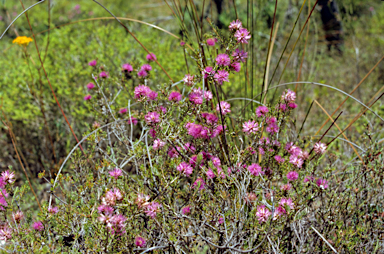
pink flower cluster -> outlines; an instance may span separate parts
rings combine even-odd
[[[122,201],[124,198],[123,193],[117,188],[113,188],[113,190],[111,190],[107,191],[106,195],[102,199],[102,204],[105,205],[109,206],[113,206],[115,205],[117,201]]]
[[[192,90],[192,91],[189,95],[189,100],[196,105],[201,105],[203,102],[204,97],[207,101],[210,101],[213,97],[212,93],[209,91],[202,91],[201,88],[196,88]]]
[[[222,125],[213,126],[209,127],[210,128],[198,124],[192,123],[187,123],[185,126],[187,130],[189,135],[190,135],[196,139],[200,138],[205,139],[210,139],[215,137],[220,134],[223,130]]]
[[[110,176],[116,179],[117,180],[121,175],[122,177],[122,170],[118,168],[115,168],[115,169],[109,172]]]
[[[147,64],[143,64],[145,65],[142,65],[140,69],[137,74],[138,74],[138,76],[143,78],[147,76],[148,76],[149,71],[153,70],[152,69],[151,65]]]
[[[153,91],[147,86],[143,85],[138,85],[140,86],[135,87],[134,94],[135,99],[139,100],[137,101],[143,101],[141,100],[147,99],[151,101],[156,100],[158,95],[159,94]]]
[[[110,233],[114,235],[116,234],[119,235],[126,233],[125,229],[126,225],[125,223],[127,219],[124,215],[120,214],[114,214],[115,211],[114,211],[113,207],[106,205],[101,205],[98,207],[99,215],[100,215],[98,219],[101,223],[105,224]]]

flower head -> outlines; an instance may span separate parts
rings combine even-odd
[[[207,77],[211,76],[215,74],[215,71],[213,71],[213,67],[209,66],[207,66],[204,70],[203,72],[204,76],[204,78],[209,78]]]
[[[286,160],[279,155],[275,155],[277,156],[274,156],[274,158],[278,163],[282,163]]]
[[[219,54],[216,58],[216,62],[218,66],[229,66],[231,62],[231,61],[230,57],[226,54]]]
[[[188,74],[187,73],[183,79],[184,83],[188,86],[191,86],[195,83],[193,82],[194,76],[189,74]]]
[[[154,125],[160,122],[159,116],[161,116],[156,112],[148,112],[148,113],[144,118],[147,124],[150,125]]]
[[[298,179],[298,173],[296,171],[292,171],[288,173],[287,176],[288,180],[293,181]]]
[[[105,78],[104,79],[109,77],[109,74],[107,72],[103,71],[99,74],[100,79],[101,78]]]
[[[182,95],[178,92],[174,91],[172,91],[169,96],[168,99],[169,101],[178,102],[182,99]]]
[[[212,46],[214,46],[216,42],[215,38],[211,38],[207,39],[206,43],[207,41],[207,45]]]
[[[314,149],[315,153],[318,154],[324,154],[327,148],[327,147],[324,143],[318,142],[316,144],[315,142]]]
[[[318,186],[319,187],[324,190],[325,189],[329,188],[328,187],[328,181],[324,179],[319,178],[316,182],[316,183]]]
[[[236,72],[240,72],[241,68],[241,64],[238,62],[234,62],[230,65],[230,69]]]
[[[257,117],[261,117],[266,115],[269,111],[269,109],[265,106],[260,106],[256,109],[256,113]]]
[[[129,110],[126,108],[120,108],[119,113],[120,114],[124,114]]]
[[[243,28],[242,28],[238,30],[237,30],[234,36],[235,36],[235,37],[239,43],[243,43],[248,44],[248,41],[251,37],[250,33],[247,29]]]
[[[127,63],[128,64],[123,64],[122,67],[123,71],[128,72],[132,72],[133,70],[133,69],[132,65],[131,65]]]
[[[2,178],[5,183],[9,183],[12,184],[15,180],[15,176],[14,172],[10,171],[11,170],[7,170],[3,172],[2,171],[1,176]]]
[[[266,205],[261,205],[257,207],[257,209],[256,216],[259,218],[257,218],[260,223],[265,222],[269,219],[268,218],[271,214],[271,212],[264,206]]]
[[[59,209],[58,207],[51,207],[51,205],[48,209],[48,211],[49,213],[54,214],[58,213]]]
[[[34,222],[33,227],[36,231],[40,231],[44,230],[44,226],[42,222],[40,221],[36,221],[38,222]]]
[[[236,21],[232,21],[229,26],[229,30],[237,30],[242,28],[242,23],[241,21],[237,19]]]
[[[191,211],[191,207],[189,206],[185,206],[187,207],[183,207],[181,211],[183,215],[186,215],[190,213]]]
[[[283,191],[289,191],[292,187],[292,186],[289,182],[288,184],[282,185],[280,189]]]
[[[17,223],[20,223],[21,221],[24,217],[24,215],[22,211],[17,211],[17,212],[12,214],[12,215],[14,219]]]
[[[144,70],[141,70],[137,73],[139,77],[145,77],[149,74]]]
[[[188,163],[184,162],[180,163],[177,167],[177,170],[182,173],[186,175],[187,176],[191,175],[193,171],[193,169]]]
[[[12,229],[7,226],[8,225],[4,225],[0,227],[0,240],[5,241],[10,240],[12,237]]]
[[[233,59],[234,61],[241,62],[245,62],[248,57],[248,53],[242,50],[237,49],[232,53]]]
[[[135,202],[138,206],[140,208],[146,207],[148,204],[149,206],[149,204],[148,200],[149,202],[150,197],[151,196],[147,195],[140,193],[136,199]]]
[[[147,55],[146,58],[148,61],[153,61],[157,60],[156,55],[153,53],[151,53]]]
[[[249,121],[244,123],[243,126],[243,132],[245,132],[247,134],[256,134],[259,129],[258,123],[254,121],[249,120]]]
[[[95,60],[93,60],[89,62],[88,65],[94,67],[97,65],[97,61]]]
[[[196,178],[198,179],[194,182],[193,187],[193,188],[197,186],[199,186],[199,190],[203,190],[204,189],[206,184],[202,178]]]
[[[291,198],[282,198],[280,202],[279,203],[280,205],[284,207],[285,205],[289,207],[291,208],[289,209],[294,209],[294,203],[293,203]]]
[[[144,248],[146,245],[146,240],[143,238],[138,236],[138,237],[135,238],[135,245],[140,248]]]
[[[109,171],[110,176],[116,179],[118,179],[121,175],[122,177],[122,170],[118,168],[113,169],[115,170]]]
[[[189,94],[189,100],[196,105],[201,105],[203,102],[203,98],[201,94],[202,93],[193,92]]]
[[[152,202],[150,203],[146,206],[146,208],[145,213],[153,219],[154,218],[155,218],[157,213],[161,211],[160,210],[161,204],[160,204],[156,202]]]
[[[229,73],[225,70],[219,70],[214,76],[215,81],[219,84],[222,85],[224,81],[225,82],[229,82],[228,76],[229,78]]]
[[[292,91],[289,89],[287,89],[282,95],[282,100],[284,100],[286,102],[294,102],[296,98],[296,93]]]
[[[136,125],[138,122],[137,118],[133,117],[130,117],[132,118],[128,120],[127,123],[130,124]]]
[[[95,87],[95,86],[92,82],[88,84],[87,83],[87,87],[88,91],[89,91]]]
[[[223,115],[227,115],[226,114],[231,112],[230,108],[231,106],[228,102],[224,101],[221,101],[220,104],[217,104],[216,109],[216,111],[220,113],[220,111]]]
[[[24,47],[28,46],[29,43],[33,41],[33,39],[29,37],[23,36],[19,36],[13,40],[13,43],[16,43],[21,46],[26,46]]]
[[[252,175],[256,176],[260,176],[260,175],[265,173],[262,171],[262,167],[258,164],[255,163],[251,164],[249,167],[248,165],[248,169]]]
[[[165,142],[159,139],[155,139],[157,140],[154,140],[153,149],[156,150],[161,149],[165,144]]]
[[[86,101],[91,99],[93,97],[91,95],[87,95],[85,96],[84,97],[85,102]]]
[[[152,70],[152,68],[150,64],[144,64],[141,68],[142,71],[148,72]]]

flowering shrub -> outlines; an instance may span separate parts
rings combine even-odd
[[[313,143],[290,133],[296,106],[296,93],[287,88],[274,105],[261,105],[244,120],[236,116],[237,108],[225,99],[219,88],[226,85],[230,75],[236,75],[248,55],[241,48],[252,37],[237,19],[229,25],[230,38],[207,41],[207,46],[226,43],[225,48],[214,57],[211,67],[196,57],[197,73],[185,75],[181,82],[184,86],[182,90],[175,84],[158,84],[151,78],[155,68],[156,54],[147,54],[145,64],[137,65],[126,63],[122,65],[122,79],[139,81],[132,92],[126,91],[130,99],[127,108],[115,107],[114,102],[119,93],[113,94],[108,88],[114,84],[114,77],[105,70],[93,74],[93,81],[86,86],[89,93],[84,99],[93,106],[98,119],[82,141],[88,143],[88,149],[83,153],[75,149],[69,155],[52,181],[49,200],[43,204],[37,219],[25,218],[26,211],[12,212],[9,203],[16,207],[14,200],[21,199],[26,186],[21,189],[11,188],[16,176],[10,171],[3,172],[0,181],[0,209],[10,215],[0,228],[0,239],[6,241],[4,248],[20,251],[61,252],[71,250],[108,253],[157,251],[182,253],[203,251],[205,245],[212,252],[217,249],[234,253],[269,251],[321,253],[358,246],[352,231],[364,234],[361,222],[371,220],[371,225],[375,227],[383,207],[379,207],[381,198],[374,195],[382,190],[382,183],[357,176],[346,180],[333,172],[334,163],[325,161],[330,146],[320,139]],[[364,157],[365,170],[370,172],[373,180],[383,173],[382,167],[376,167],[382,160],[376,148]],[[353,204],[361,202],[364,193],[358,190],[363,186],[370,186],[370,201],[376,210],[367,205],[363,210]],[[94,72],[98,70],[97,60],[91,60],[88,66]],[[383,233],[376,232],[371,237],[378,244]],[[343,238],[357,244],[344,247]],[[343,192],[351,194],[345,200],[340,197]],[[363,211],[367,217],[358,217]]]

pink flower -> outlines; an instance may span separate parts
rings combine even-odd
[[[84,97],[85,102],[86,101],[91,99],[93,97],[91,95],[87,95],[85,96]]]
[[[10,171],[11,170],[7,170],[3,172],[2,171],[1,176],[2,178],[5,183],[9,183],[12,184],[15,180],[15,176],[14,172]]]
[[[218,66],[229,66],[231,62],[231,61],[230,57],[226,54],[219,54],[216,58],[216,62]]]
[[[236,21],[232,21],[229,26],[229,30],[237,30],[242,28],[242,23],[241,21],[237,19]]]
[[[88,65],[93,67],[97,65],[97,61],[95,60],[93,60],[89,62]]]
[[[192,86],[194,84],[193,82],[194,76],[189,74],[186,74],[184,78],[183,79],[184,83],[188,86]]]
[[[153,53],[151,53],[147,55],[146,58],[148,61],[153,61],[157,60],[156,55]]]
[[[204,70],[203,72],[204,76],[204,78],[209,78],[207,77],[211,76],[215,74],[215,71],[213,71],[213,67],[209,66],[207,66]]]
[[[113,235],[118,234],[116,235],[121,235],[125,233],[126,233],[125,229],[126,225],[125,222],[127,219],[126,217],[120,214],[118,214],[111,217],[107,226],[111,233]]]
[[[257,123],[254,121],[249,120],[249,121],[244,123],[243,126],[243,132],[245,132],[247,134],[256,134],[259,129],[258,123]]]
[[[148,112],[148,113],[144,118],[147,124],[151,126],[152,125],[154,125],[160,122],[159,115],[157,112]]]
[[[238,62],[242,61],[240,62],[245,62],[248,57],[248,53],[242,50],[237,49],[232,53],[233,59],[234,61]]]
[[[153,91],[149,92],[148,96],[149,100],[153,100],[151,101],[156,100],[157,100],[158,93]]]
[[[151,137],[156,138],[156,130],[153,128],[149,130],[149,133]]]
[[[283,191],[289,191],[292,187],[293,186],[289,183],[287,184],[286,184],[280,187],[282,188],[279,188]]]
[[[275,123],[271,123],[273,124],[269,124],[266,129],[266,131],[269,133],[273,133],[271,134],[275,133],[278,133],[279,129],[278,125]]]
[[[109,172],[110,176],[116,179],[118,179],[118,177],[122,176],[122,170],[118,168],[115,168],[115,169]]]
[[[259,218],[257,218],[260,223],[265,222],[269,219],[268,218],[271,214],[271,212],[264,206],[266,205],[259,205],[257,208],[256,216]]]
[[[201,105],[203,102],[203,98],[201,94],[199,93],[193,92],[189,94],[189,100],[196,105]]]
[[[138,73],[138,76],[141,77],[146,77],[148,74],[146,71],[142,70],[141,69]]]
[[[260,106],[256,109],[256,113],[257,117],[261,117],[266,115],[269,111],[269,109],[265,106]]]
[[[276,210],[275,211],[273,220],[275,220],[279,217],[286,214],[286,210],[281,206],[278,206]]]
[[[329,188],[328,187],[328,181],[324,179],[319,178],[316,182],[316,183],[318,186],[319,187],[324,190],[325,189]]]
[[[135,240],[135,245],[140,248],[144,248],[146,245],[146,240],[144,238],[140,237],[136,237]]]
[[[212,100],[213,96],[212,92],[210,91],[205,91],[204,94],[204,98],[208,101]]]
[[[13,217],[16,222],[16,223],[20,223],[21,221],[24,217],[24,215],[22,211],[17,211],[17,212],[12,214]]]
[[[132,72],[133,70],[133,69],[132,65],[128,64],[123,64],[122,67],[123,71],[128,72]]]
[[[221,216],[218,220],[219,225],[220,224],[223,224],[224,222],[224,218],[222,217]]]
[[[212,179],[216,177],[216,176],[211,168],[209,168],[209,169],[206,173],[207,177],[210,179]]]
[[[184,173],[187,177],[191,175],[193,171],[193,169],[188,163],[184,162],[183,162],[177,166],[177,170],[182,173]]]
[[[287,176],[288,180],[293,181],[298,179],[298,173],[296,171],[292,171],[288,173]]]
[[[159,203],[155,202],[151,202],[150,204],[146,206],[146,208],[145,213],[153,219],[155,218],[157,213],[161,211],[160,210],[161,205]]]
[[[168,96],[169,101],[179,102],[182,98],[182,95],[178,92],[174,91],[170,93],[169,98]]]
[[[204,189],[206,184],[205,183],[203,179],[201,178],[196,178],[198,179],[194,182],[193,187],[193,188],[197,186],[201,186],[199,188],[199,190],[203,190]]]
[[[159,139],[155,139],[157,140],[154,140],[153,149],[156,150],[161,149],[165,144],[165,142]]]
[[[286,160],[279,155],[275,155],[277,156],[274,156],[274,158],[278,163],[282,163]]]
[[[12,229],[11,229],[6,225],[4,225],[0,227],[0,240],[5,241],[10,240],[12,237]]]
[[[294,203],[293,203],[291,198],[282,198],[280,202],[279,203],[280,205],[284,207],[286,204],[289,208],[290,206],[290,209],[294,209]]]
[[[103,213],[107,215],[112,215],[114,211],[115,210],[111,207],[107,205],[101,205],[99,206],[98,207],[98,211],[99,213]]]
[[[122,201],[124,197],[122,192],[117,188],[113,188],[112,194],[114,195],[117,201]]]
[[[144,64],[141,68],[142,71],[144,71],[148,72],[152,70],[152,69],[151,65],[147,64]]]
[[[229,77],[229,73],[225,70],[219,70],[214,76],[215,81],[219,84],[222,85],[224,81],[225,82],[229,82],[228,75]]]
[[[168,154],[169,157],[172,158],[178,158],[179,154],[178,150],[179,152],[181,149],[181,148],[177,146],[176,149],[177,147],[177,152],[175,148],[173,148],[169,149]]]
[[[201,114],[202,118],[204,118],[205,119],[207,124],[212,125],[216,124],[218,120],[217,116],[211,113],[207,113],[205,112]]]
[[[312,182],[316,179],[315,178],[314,176],[306,176],[304,179],[303,183],[304,181],[304,183],[308,182]]]
[[[237,30],[234,36],[237,40],[239,43],[243,43],[248,44],[248,40],[252,37],[251,36],[248,30],[244,28],[240,28],[242,29]]]
[[[295,92],[294,92],[289,89],[288,89],[283,93],[281,98],[286,102],[294,102],[296,98],[296,96]]]
[[[187,206],[183,208],[182,209],[181,211],[183,215],[188,215],[191,211],[190,210],[190,206]]]
[[[109,76],[109,74],[107,72],[103,71],[99,74],[100,79],[101,78],[108,78]]]
[[[286,104],[283,104],[283,103],[279,105],[279,110],[283,112],[284,112],[288,109],[287,108]]]
[[[220,113],[220,111],[223,115],[227,115],[226,114],[231,112],[230,108],[231,106],[228,102],[224,101],[221,101],[220,103],[220,107],[219,109],[219,104],[217,104],[216,109],[216,111]]]
[[[293,103],[294,102],[289,102],[288,105],[289,108],[294,109],[297,107],[297,104]]]
[[[184,40],[183,42],[182,40],[180,43],[180,46],[184,46],[185,44]]]
[[[252,163],[249,167],[248,165],[248,169],[252,175],[256,176],[260,176],[260,175],[265,173],[262,171],[262,167],[258,164],[253,163],[253,165]]]
[[[120,114],[124,114],[129,110],[126,108],[120,108],[119,113]]]
[[[314,149],[315,153],[318,154],[324,154],[327,148],[327,147],[324,143],[318,142],[316,144],[315,142]]]
[[[207,45],[212,46],[214,46],[216,42],[217,41],[213,38],[208,38],[210,39],[207,39],[206,43],[207,41]]]
[[[211,160],[213,165],[218,168],[219,167],[221,166],[221,162],[219,158],[217,157],[212,157]]]
[[[236,72],[240,72],[241,68],[241,64],[237,62],[233,62],[230,66],[230,69]]]
[[[87,87],[88,91],[89,91],[95,87],[96,86],[92,83],[88,83],[90,84],[87,84]]]
[[[54,214],[58,213],[59,209],[58,207],[49,207],[48,210],[49,213]]]
[[[42,222],[40,221],[38,221],[33,224],[33,228],[37,231],[40,231],[44,230],[44,227]]]
[[[127,123],[130,124],[136,125],[138,122],[137,118],[133,117],[130,117],[132,118],[128,120]]]
[[[148,97],[148,96],[151,91],[152,90],[148,87],[144,85],[138,85],[140,86],[136,86],[134,91],[134,95],[135,99],[140,99]]]
[[[149,206],[148,200],[149,202],[150,197],[151,196],[140,193],[136,199],[135,202],[137,204],[139,208],[143,208],[147,206],[148,204]]]

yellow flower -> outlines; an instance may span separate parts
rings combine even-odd
[[[23,36],[18,36],[17,38],[13,40],[13,43],[16,43],[22,46],[27,46],[31,41],[32,43],[33,39],[29,37]]]

